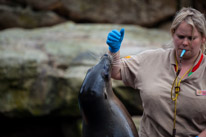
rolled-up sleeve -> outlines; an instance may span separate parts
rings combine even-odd
[[[134,87],[132,88],[137,89],[138,77],[138,71],[140,67],[140,64],[141,56],[139,55],[135,56],[132,56],[124,58],[121,59],[121,74],[123,83],[127,86]]]

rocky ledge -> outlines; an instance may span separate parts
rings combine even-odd
[[[107,35],[112,29],[116,29],[120,30],[123,26],[125,29],[125,37],[121,49],[121,57],[138,53],[145,50],[159,48],[170,40],[169,34],[168,32],[154,29],[146,29],[135,25],[87,24],[76,24],[72,22],[67,22],[53,27],[35,29],[31,30],[14,28],[15,29],[8,29],[0,32],[0,114],[1,116],[9,118],[25,118],[50,116],[59,117],[68,117],[72,119],[79,119],[81,118],[78,106],[77,96],[83,80],[88,69],[89,68],[97,63],[102,55],[107,52],[108,46],[105,44]],[[130,88],[126,87],[119,81],[113,81],[113,88],[118,97],[121,99],[132,115],[137,115],[142,113],[141,101],[138,92]]]

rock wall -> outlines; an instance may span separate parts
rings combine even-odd
[[[120,30],[123,26],[125,29],[125,37],[121,49],[121,57],[138,53],[148,49],[152,49],[159,48],[170,40],[168,32],[155,29],[147,29],[140,27],[131,25],[99,24],[76,24],[72,22],[66,22],[66,23],[46,28],[41,28],[30,30],[15,28],[17,29],[8,29],[0,32],[0,115],[0,119],[6,119],[5,123],[9,123],[12,125],[20,125],[26,129],[32,130],[34,128],[48,123],[48,127],[51,127],[51,134],[55,125],[63,125],[61,129],[64,131],[64,137],[79,137],[81,118],[78,105],[77,97],[83,80],[88,69],[97,63],[102,55],[107,52],[108,48],[106,44],[106,39],[108,32],[114,29]],[[118,97],[119,97],[133,116],[140,115],[142,112],[141,101],[137,91],[126,87],[119,81],[113,80],[113,88]],[[19,133],[14,128],[14,132],[8,132],[6,137],[12,137],[12,133],[21,134],[18,136],[24,137],[26,132],[24,129]],[[64,122],[58,122],[59,117]],[[54,127],[50,124],[53,120]],[[45,120],[46,116],[50,119]],[[39,128],[35,130],[41,131]]]
[[[205,13],[206,2],[202,0],[155,0],[157,1],[151,0],[94,0],[45,0],[47,1],[39,0],[0,0],[0,29],[3,29],[13,27],[33,28],[46,26],[50,26],[64,22],[68,20],[81,23],[98,23],[133,24],[140,25],[146,27],[154,27],[167,21],[172,19],[178,9],[185,6],[190,6],[196,8]]]

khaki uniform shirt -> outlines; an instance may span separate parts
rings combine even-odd
[[[139,133],[140,137],[171,137],[173,129],[174,105],[174,101],[171,100],[171,92],[172,84],[174,80],[176,75],[175,68],[175,51],[172,49],[163,50],[165,49],[158,49],[144,52],[137,55],[129,58],[121,58],[121,71],[122,79],[126,86],[130,86],[136,89],[139,89],[144,111],[141,122]],[[204,55],[203,59],[198,69],[191,75],[185,78],[181,81],[180,88],[180,92],[177,101],[176,133],[176,137],[193,137],[197,135],[201,132],[206,129],[206,95],[197,95],[196,92],[199,91],[206,91],[206,60]],[[200,55],[199,57],[195,64],[200,60]]]

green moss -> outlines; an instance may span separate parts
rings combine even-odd
[[[0,60],[1,61],[0,66],[0,79],[19,79],[24,78],[33,77],[37,75],[37,62],[35,61],[30,60],[26,61],[22,61],[24,60],[17,58],[13,59],[9,58],[8,59]]]
[[[28,93],[27,91],[19,90],[12,90],[10,89],[3,93],[2,91],[1,94],[1,99],[0,101],[1,111],[12,111],[14,110],[23,111],[27,109],[27,105],[29,101],[28,97]]]
[[[38,22],[32,17],[28,15],[23,14],[19,16],[19,21],[22,26],[25,26],[26,25],[33,28],[33,27],[37,27],[38,26]]]

